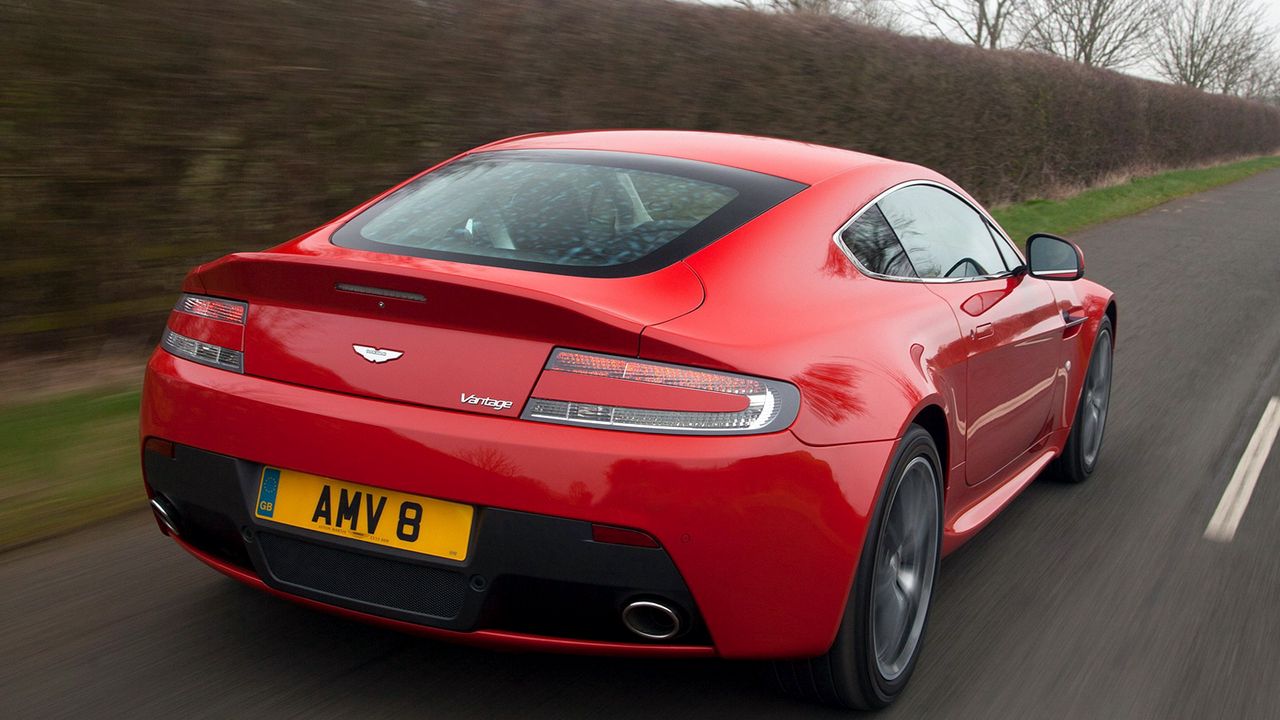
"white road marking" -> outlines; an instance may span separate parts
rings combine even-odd
[[[1204,533],[1206,539],[1219,542],[1231,542],[1253,492],[1258,478],[1267,460],[1280,428],[1280,395],[1271,398],[1252,436]]]

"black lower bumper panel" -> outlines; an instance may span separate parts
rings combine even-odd
[[[197,549],[256,573],[271,587],[314,600],[385,617],[456,631],[492,629],[589,640],[640,641],[621,624],[621,609],[631,600],[660,597],[683,613],[687,630],[677,639],[681,644],[711,644],[686,585],[665,550],[594,542],[587,522],[478,506],[468,560],[460,563],[313,532],[255,518],[252,512],[262,465],[178,444],[172,458],[150,451],[143,454],[148,487],[171,505],[182,538]]]

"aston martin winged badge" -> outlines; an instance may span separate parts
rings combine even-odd
[[[353,348],[356,353],[368,361],[374,363],[383,363],[398,359],[405,354],[401,351],[378,348],[356,344],[353,344]]]

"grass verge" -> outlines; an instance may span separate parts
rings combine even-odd
[[[113,388],[65,395],[52,399],[0,408],[0,550],[71,529],[144,504],[137,440],[138,390]]]
[[[1122,184],[1088,190],[1062,200],[1034,200],[995,209],[992,214],[1009,235],[1021,244],[1033,232],[1047,232],[1065,235],[1099,223],[1138,213],[1172,200],[1236,181],[1267,170],[1280,168],[1280,156],[1266,156],[1238,162],[1198,169],[1171,171],[1151,176],[1134,178]]]
[[[119,386],[99,390],[75,392],[50,399],[0,407],[0,550],[63,532],[144,504],[137,439],[138,390]],[[1208,168],[1178,171],[1134,179],[1123,184],[1086,191],[1061,201],[1032,201],[997,209],[993,215],[1014,238],[1022,240],[1035,230],[1066,234],[1094,224],[1140,212],[1162,203],[1280,167],[1280,157],[1265,157]]]

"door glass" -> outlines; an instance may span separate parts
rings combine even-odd
[[[1024,264],[1017,253],[1006,239],[994,228],[988,225],[988,229],[1002,257],[1007,269],[1012,269]]]
[[[892,193],[880,201],[879,205],[885,217],[897,236],[918,276],[922,278],[958,278],[983,276],[1004,273],[1007,269],[981,215],[956,196],[939,188],[926,185],[913,185]]]

